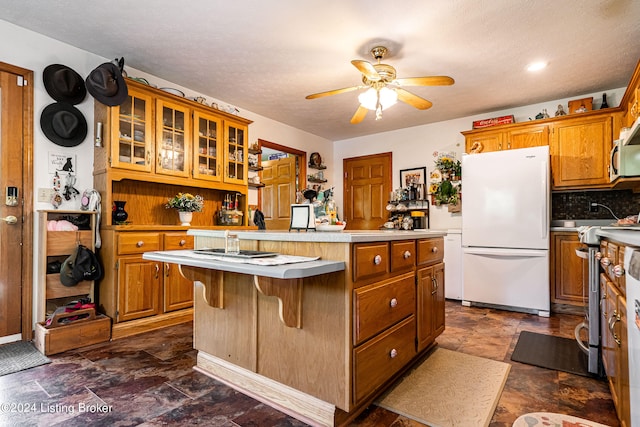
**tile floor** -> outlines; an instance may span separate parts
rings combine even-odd
[[[191,324],[177,326],[53,356],[51,364],[0,377],[0,426],[171,426],[194,425],[233,427],[305,426],[299,422],[191,369],[195,362],[196,353],[192,348]],[[606,382],[526,365],[509,361],[520,331],[524,330],[570,337],[580,318],[574,315],[562,314],[548,318],[484,308],[462,307],[459,302],[447,302],[447,330],[437,341],[444,348],[511,363],[512,367],[490,426],[510,426],[519,415],[527,412],[544,411],[565,413],[613,426],[619,426]],[[352,425],[361,427],[415,427],[423,425],[372,405]]]

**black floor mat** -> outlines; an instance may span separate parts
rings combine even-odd
[[[578,346],[575,340],[566,338],[547,335],[526,331],[522,331],[510,360],[540,367],[562,371],[589,377],[594,377],[596,376],[588,372],[588,361],[587,356]]]

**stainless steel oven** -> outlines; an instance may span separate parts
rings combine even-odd
[[[600,307],[599,264],[599,238],[595,233],[597,227],[590,227],[580,231],[580,241],[584,244],[583,248],[576,250],[576,254],[585,260],[586,264],[583,276],[583,290],[587,305],[584,312],[585,319],[577,325],[574,332],[576,340],[579,346],[586,354],[588,358],[588,371],[593,374],[602,375],[600,329]],[[585,332],[584,336],[581,331]]]

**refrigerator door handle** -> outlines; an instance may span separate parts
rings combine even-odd
[[[466,247],[462,249],[464,253],[468,254],[486,256],[513,257],[542,257],[547,256],[548,252],[547,250],[523,249],[514,249],[492,248],[486,248]]]
[[[542,194],[542,200],[548,200],[549,187],[548,180],[548,166],[546,162],[542,162],[541,165],[541,178],[540,183]],[[546,239],[548,231],[548,226],[547,219],[548,221],[549,212],[548,211],[549,207],[547,203],[542,203],[541,206],[542,211],[541,214],[541,237]]]

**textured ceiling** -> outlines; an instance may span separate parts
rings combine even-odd
[[[0,0],[1,19],[108,58],[124,57],[130,66],[252,112],[332,140],[338,140],[626,86],[640,56],[640,0],[407,0],[401,1],[347,0],[191,0],[187,2],[156,0],[89,2],[85,0]],[[373,61],[368,50],[380,41],[392,50],[384,62],[396,67],[399,76],[448,75],[456,80],[455,86],[409,88],[412,92],[433,102],[433,108],[421,111],[400,103],[386,111],[378,122],[371,111],[358,126],[348,123],[357,107],[357,91],[313,100],[304,99],[308,94],[361,84],[360,73],[349,63],[353,58]],[[534,60],[548,60],[549,68],[535,75],[524,70],[526,65]]]

